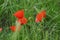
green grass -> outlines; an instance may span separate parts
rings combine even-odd
[[[0,33],[0,40],[60,40],[60,0],[0,0],[0,27],[3,27],[3,31],[1,32]],[[10,31],[9,26],[13,25],[17,25],[19,24],[15,24],[16,20],[16,18],[12,15],[17,11],[22,9],[24,9],[25,15],[25,16],[28,20],[28,23],[24,25],[22,25],[22,27],[20,31],[18,32],[19,31],[14,32]],[[44,22],[36,23],[35,22],[35,18],[37,13],[41,11],[42,10],[46,10],[46,13],[47,17],[45,18],[46,19],[42,21]],[[41,26],[41,24],[42,24],[42,25]],[[6,30],[7,30],[7,31],[6,32]]]

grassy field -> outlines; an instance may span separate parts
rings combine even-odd
[[[60,40],[60,0],[0,0],[0,27],[4,28],[3,29],[1,33],[0,31],[0,40]],[[23,9],[25,13],[24,13],[26,18],[28,19],[28,23],[24,25],[22,25],[22,27],[18,33],[18,31],[14,32],[13,32],[8,28],[13,25],[17,25],[19,24],[15,24],[15,23],[17,19],[17,18],[12,15],[17,11],[20,10]],[[46,17],[44,21],[43,19],[43,21],[39,23],[35,23],[36,14],[39,14],[37,13],[41,11],[42,10],[46,10]],[[41,24],[42,24],[42,25],[41,26]]]

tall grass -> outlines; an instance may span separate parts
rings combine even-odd
[[[0,40],[60,40],[60,0],[0,0],[0,27],[3,27],[3,31],[1,32],[0,33]],[[24,9],[25,15],[25,16],[28,20],[28,23],[24,25],[22,25],[22,27],[18,33],[18,31],[14,32],[12,32],[9,28],[9,26],[14,25],[18,25],[18,23],[15,24],[16,20],[16,18],[12,15],[17,11],[22,9]],[[36,23],[35,22],[35,18],[37,13],[41,11],[42,10],[46,10],[46,15],[47,15],[45,19],[45,20],[42,21],[44,22]]]

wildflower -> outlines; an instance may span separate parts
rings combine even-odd
[[[15,26],[10,26],[10,30],[14,32],[16,31],[17,27]],[[21,27],[18,27],[18,31],[19,31]]]
[[[12,32],[16,31],[16,27],[14,26],[10,26],[10,30],[14,31]]]
[[[13,15],[15,16],[19,19],[23,17],[24,17],[24,10],[20,10],[18,11]]]
[[[36,19],[35,22],[41,22],[42,20],[42,19],[46,17],[46,11],[44,10],[42,11],[36,15]]]
[[[22,25],[27,23],[27,19],[24,17],[20,19],[18,19],[18,22]]]
[[[24,10],[20,10],[18,11],[13,15],[15,16],[19,19],[17,21],[21,24],[26,24],[27,22],[27,20],[24,16]]]
[[[0,28],[0,33],[2,30],[2,28]]]

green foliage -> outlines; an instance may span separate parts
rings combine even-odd
[[[0,40],[60,40],[59,36],[60,38],[60,0],[0,0],[0,27],[3,27],[3,30],[0,34]],[[12,15],[17,11],[23,9],[24,9],[25,15],[25,16],[28,20],[28,23],[25,25],[23,25],[20,31],[21,32],[11,32],[9,28],[9,26],[14,25],[15,25],[16,18]],[[42,24],[42,22],[38,23],[35,23],[35,18],[37,13],[41,11],[42,10],[46,10],[46,15],[47,15],[45,19],[44,19]],[[30,18],[30,19],[29,20],[29,18]],[[6,32],[6,30],[7,30],[7,31]]]

